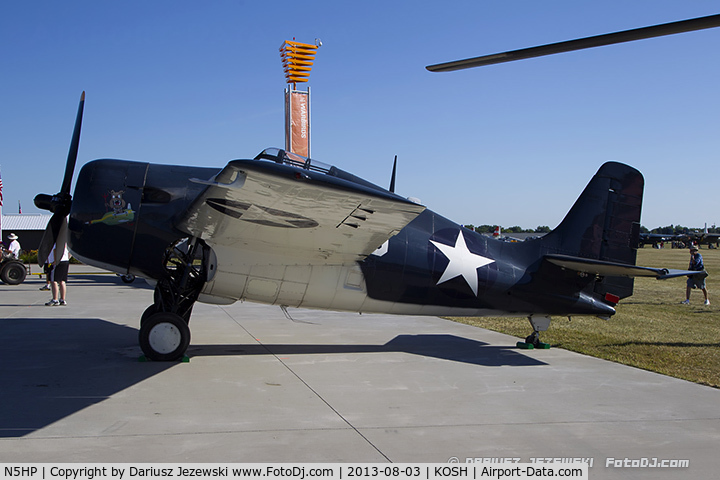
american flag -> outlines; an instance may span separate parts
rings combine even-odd
[[[2,207],[3,203],[3,198],[2,193],[3,185],[1,175],[0,176],[0,207]]]

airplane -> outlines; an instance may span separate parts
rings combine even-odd
[[[492,234],[492,238],[500,240],[507,242],[520,242],[525,240],[520,238],[519,238],[508,235],[503,235],[502,232],[502,227],[498,226],[496,226]]]
[[[706,225],[703,231],[686,231],[685,233],[669,234],[641,233],[639,237],[639,246],[643,246],[647,244],[652,244],[654,246],[662,242],[673,242],[685,246],[695,245],[698,246],[705,244],[710,248],[720,248],[720,233],[709,233]]]
[[[645,245],[652,244],[654,248],[659,244],[670,241],[674,241],[679,236],[672,234],[662,234],[644,233],[640,233],[638,241],[638,247],[644,247]]]
[[[77,159],[85,96],[82,92],[61,187],[56,195],[37,194],[35,206],[53,212],[39,249],[38,262],[44,264],[53,245],[66,243],[74,257],[85,263],[121,274],[142,277],[155,286],[153,301],[140,318],[139,344],[147,360],[174,361],[183,358],[191,340],[189,323],[195,302],[227,305],[240,300],[290,307],[357,312],[444,316],[503,316],[527,317],[534,331],[517,346],[546,348],[539,335],[549,327],[552,316],[594,315],[606,319],[616,313],[615,305],[632,294],[634,277],[674,278],[699,272],[635,266],[644,181],[637,169],[614,161],[601,166],[558,227],[544,237],[519,243],[504,242],[473,232],[394,192],[394,174],[389,190],[340,169],[278,148],[266,149],[252,159],[233,160],[221,168],[177,166],[111,159],[92,160],[80,169],[73,196],[69,193]]]
[[[706,227],[704,232],[696,232],[691,235],[691,240],[694,244],[699,245],[707,244],[709,248],[720,248],[720,234],[716,233],[708,233]]]
[[[707,244],[709,248],[720,248],[720,233],[712,233],[708,231],[707,223],[702,231],[694,230],[696,231],[687,231],[681,234],[677,235],[677,239],[689,245],[695,245],[699,246],[705,244]]]

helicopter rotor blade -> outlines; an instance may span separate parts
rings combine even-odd
[[[432,72],[445,72],[471,68],[543,56],[572,51],[633,41],[711,28],[720,27],[720,14],[622,31],[522,49],[449,62],[427,66],[426,69]]]

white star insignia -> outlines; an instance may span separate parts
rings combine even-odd
[[[449,261],[448,265],[437,283],[438,285],[459,276],[463,277],[474,293],[477,297],[478,291],[478,286],[477,269],[489,264],[494,263],[494,260],[470,252],[466,244],[462,230],[460,230],[454,246],[447,245],[433,241],[429,241],[441,251],[441,252]]]
[[[386,240],[385,242],[372,253],[372,255],[375,255],[381,257],[387,253],[389,248],[389,240]]]

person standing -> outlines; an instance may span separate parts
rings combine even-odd
[[[53,256],[53,251],[51,251],[46,262],[43,266],[43,268],[46,278],[46,284],[38,289],[40,290],[47,291],[51,290],[53,263],[54,263]]]
[[[691,244],[690,251],[690,260],[688,270],[703,272],[703,274],[688,276],[686,291],[686,298],[681,304],[690,304],[690,294],[692,289],[695,288],[701,289],[704,295],[705,300],[704,305],[710,305],[705,279],[708,275],[705,271],[702,255],[700,254],[697,246]]]
[[[52,263],[51,278],[51,287],[53,298],[44,305],[49,306],[67,306],[66,298],[67,288],[66,284],[68,275],[70,255],[66,244],[62,244],[63,250],[58,249],[57,243],[53,246],[52,257],[59,260]]]
[[[52,260],[51,285],[53,298],[48,302],[44,304],[47,306],[66,306],[67,280],[69,268],[70,253],[67,247],[67,224],[65,221],[60,229],[58,236],[49,256]]]

